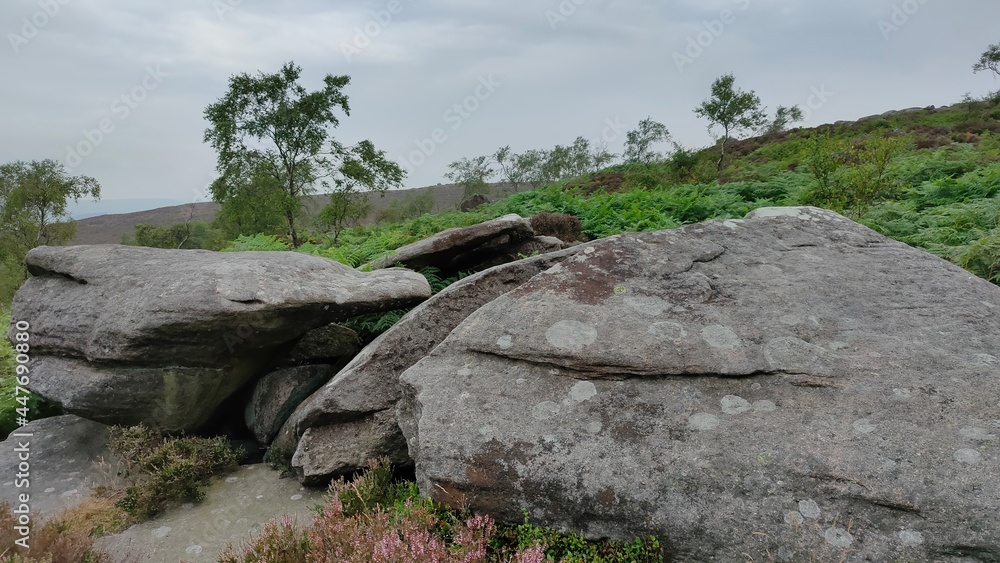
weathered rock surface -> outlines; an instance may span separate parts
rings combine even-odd
[[[247,427],[261,444],[269,444],[290,415],[298,405],[332,377],[335,372],[332,366],[320,364],[279,369],[266,375],[255,385],[253,393],[245,409],[245,422]]]
[[[621,235],[600,241],[470,314],[433,352],[403,373],[398,415],[423,493],[515,523],[525,506],[534,522],[586,531],[588,536],[628,538],[647,532],[657,533],[676,560],[879,561],[1000,561],[1000,289],[942,260],[894,241],[834,214],[813,208],[762,209],[744,220],[711,222],[663,232]]]
[[[33,356],[32,389],[71,412],[105,423],[128,424],[143,422],[170,430],[193,429],[204,423],[223,399],[259,374],[270,354],[281,344],[295,340],[308,331],[351,316],[412,305],[429,297],[431,291],[424,277],[411,271],[391,270],[363,273],[328,259],[291,252],[222,253],[203,251],[166,250],[114,245],[66,247],[40,247],[29,252],[26,263],[33,276],[17,293],[12,309],[12,318],[30,322]]]
[[[281,365],[288,366],[335,361],[344,357],[352,357],[358,353],[360,346],[360,341],[357,333],[346,327],[336,324],[331,324],[307,332],[294,346],[287,356],[281,359]]]
[[[361,269],[377,269],[400,265],[417,271],[426,267],[434,267],[441,271],[444,277],[448,277],[458,272],[473,269],[479,264],[491,259],[511,245],[532,238],[533,232],[527,220],[515,214],[510,214],[499,218],[467,227],[448,229],[417,242],[401,247],[391,254],[365,265]]]
[[[107,446],[109,435],[107,426],[72,415],[65,415],[29,422],[0,443],[0,470],[3,476],[0,486],[0,501],[9,502],[14,510],[26,503],[32,513],[39,513],[43,519],[72,507],[89,497],[95,485],[106,484],[107,475],[102,472],[98,462],[104,460],[108,467],[117,467]],[[28,502],[22,503],[19,498],[23,493],[28,495]],[[22,471],[21,463],[27,463],[27,471]]]
[[[391,463],[397,466],[413,466],[407,452],[406,441],[399,429],[393,410],[383,410],[352,420],[307,429],[299,440],[291,465],[301,482],[306,485],[315,486],[329,484],[331,477],[362,470],[370,459],[387,457]]]
[[[566,243],[573,243],[587,240],[583,232],[581,219],[573,214],[542,212],[531,216],[528,220],[536,236],[540,238],[547,236],[555,237]]]
[[[395,422],[395,405],[400,396],[398,378],[401,373],[427,354],[473,311],[585,248],[581,246],[564,251],[546,254],[496,267],[465,278],[451,285],[414,309],[369,345],[332,379],[301,404],[289,418],[272,447],[269,456],[271,460],[287,462],[298,448],[293,465],[302,478],[312,483],[361,468],[368,459],[382,455],[409,461],[405,444]],[[358,441],[353,451],[335,456],[305,456],[299,438],[311,428],[334,427],[382,415],[392,420],[391,431],[382,433],[383,440]],[[315,450],[332,449],[343,450],[346,446],[338,441],[343,431],[328,430],[312,434],[309,444]]]
[[[475,194],[461,201],[459,209],[464,212],[471,211],[482,205],[487,204],[492,202],[492,199],[482,194]]]
[[[260,532],[266,522],[286,516],[302,527],[310,523],[315,515],[311,508],[323,502],[323,491],[304,488],[293,479],[280,479],[278,473],[263,465],[241,466],[236,472],[224,477],[214,479],[202,502],[174,507],[151,521],[133,526],[121,534],[98,538],[94,547],[111,555],[113,561],[123,560],[156,563],[175,563],[179,561],[197,563],[218,561],[219,552],[229,543],[238,546]],[[131,557],[130,559],[120,559],[116,556]]]

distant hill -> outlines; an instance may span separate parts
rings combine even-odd
[[[76,237],[66,244],[72,245],[83,244],[117,244],[122,242],[123,238],[134,236],[134,227],[138,224],[147,224],[155,226],[167,226],[188,221],[211,222],[221,207],[215,202],[198,202],[179,205],[175,205],[137,212],[101,215],[76,220]],[[373,222],[379,210],[386,208],[395,201],[402,203],[409,197],[418,196],[429,190],[434,194],[435,206],[432,212],[439,213],[457,209],[462,199],[463,188],[455,184],[440,184],[435,186],[386,192],[385,197],[372,197],[373,209],[367,222]],[[307,205],[307,210],[317,210],[329,201],[328,196],[311,196]],[[493,186],[494,193],[509,193],[513,191],[507,184],[497,184]]]
[[[184,204],[183,200],[160,198],[132,198],[128,199],[104,199],[96,201],[84,200],[77,202],[69,202],[67,208],[68,215],[74,220],[78,220],[103,215],[131,213],[153,209]]]

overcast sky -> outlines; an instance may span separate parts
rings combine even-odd
[[[1000,42],[1000,0],[538,0],[376,0],[360,2],[325,0],[172,0],[166,3],[113,0],[3,0],[0,9],[2,87],[0,91],[0,161],[58,159],[74,174],[92,175],[103,185],[103,199],[166,198],[184,202],[202,199],[215,174],[215,153],[204,142],[204,108],[224,95],[231,74],[277,71],[288,60],[303,67],[303,86],[315,91],[326,74],[352,76],[347,92],[352,110],[334,134],[346,144],[368,138],[409,171],[406,188],[442,183],[449,163],[464,156],[486,155],[507,144],[516,152],[570,143],[578,136],[607,141],[611,151],[620,152],[626,131],[648,116],[667,125],[675,141],[694,148],[712,143],[705,124],[692,111],[708,94],[713,79],[732,71],[739,87],[756,91],[771,113],[779,105],[808,108],[806,126],[910,107],[956,103],[967,90],[978,96],[1000,88],[1000,80],[970,68],[990,43]]]

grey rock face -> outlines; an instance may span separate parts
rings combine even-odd
[[[584,249],[582,245],[565,251],[542,255],[489,269],[456,282],[413,310],[369,345],[332,379],[301,404],[289,418],[271,449],[270,458],[276,461],[287,461],[297,449],[303,451],[297,440],[310,428],[347,423],[384,412],[394,421],[395,405],[400,396],[398,377],[405,370],[427,354],[473,311],[497,297],[517,287],[539,273]],[[314,459],[311,470],[296,466],[305,475],[333,475],[354,471],[357,464],[320,466]],[[388,445],[370,441],[364,441],[357,444],[371,449],[354,451],[351,460],[360,459],[362,463],[388,449]],[[393,457],[408,459],[404,443],[391,434],[386,434],[386,438],[403,449]],[[316,444],[333,432],[314,436],[311,443]],[[321,447],[340,448],[344,446],[331,442]],[[339,462],[340,458],[322,458]],[[297,453],[297,459],[306,459]]]
[[[104,422],[130,424],[142,422],[169,430],[191,430],[204,422],[223,399],[257,375],[275,348],[300,337],[305,332],[355,315],[412,305],[430,296],[430,288],[422,275],[398,269],[364,273],[324,258],[289,252],[218,253],[104,245],[36,248],[26,256],[32,276],[18,292],[11,310],[14,321],[29,321],[34,361],[32,389],[70,411]]]
[[[332,366],[320,364],[279,369],[266,375],[256,383],[252,396],[245,410],[245,422],[248,428],[262,445],[270,443],[294,409],[313,392],[331,378],[335,372]]]
[[[621,235],[600,241],[470,314],[435,350],[403,373],[398,415],[423,493],[517,523],[525,506],[533,521],[585,531],[590,536],[625,538],[656,532],[677,560],[784,560],[1000,560],[1000,353],[1000,289],[940,259],[891,240],[835,214],[813,208],[761,209],[744,220],[710,222],[662,232]]]
[[[281,365],[292,366],[306,364],[327,362],[345,357],[352,357],[358,353],[360,344],[359,337],[352,329],[336,324],[331,324],[307,332],[295,345],[286,357],[281,360]]]
[[[422,240],[400,248],[390,255],[363,266],[362,269],[377,269],[401,265],[416,271],[426,267],[435,267],[447,277],[457,272],[471,269],[503,252],[508,247],[533,237],[533,231],[528,221],[515,214],[510,214],[499,218],[467,227],[449,229]]]
[[[305,485],[323,485],[329,483],[332,477],[364,469],[370,459],[386,457],[392,463],[399,466],[412,465],[407,453],[405,440],[396,421],[393,409],[370,414],[361,418],[339,423],[307,429],[300,439],[291,464],[300,481]]]
[[[43,519],[52,516],[89,498],[95,485],[110,484],[104,481],[108,476],[102,473],[97,463],[103,459],[111,467],[117,467],[107,446],[109,437],[108,427],[73,415],[64,415],[30,422],[16,431],[0,444],[0,469],[4,477],[0,480],[0,501],[6,501],[15,509],[25,504],[32,513],[39,513]],[[21,455],[27,455],[27,472],[20,471]],[[21,494],[28,494],[28,503],[20,502]]]

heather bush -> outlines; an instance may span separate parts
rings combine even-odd
[[[341,479],[331,485],[328,504],[310,524],[301,529],[287,517],[269,523],[256,535],[237,547],[230,544],[220,555],[220,562],[227,563],[281,562],[286,563],[408,563],[412,562],[471,563],[501,562],[506,563],[584,562],[611,563],[650,563],[663,561],[662,550],[655,538],[639,539],[630,544],[615,542],[590,542],[575,534],[565,535],[525,523],[518,526],[498,526],[489,516],[464,514],[427,499],[421,499],[414,482],[394,482],[391,469],[386,460],[370,462],[367,472],[353,481]]]
[[[103,500],[95,499],[85,502],[52,518],[39,522],[37,514],[32,517],[31,532],[27,542],[28,548],[23,548],[14,542],[22,537],[15,529],[17,519],[9,504],[0,502],[0,563],[53,563],[70,562],[95,563],[137,561],[128,554],[117,554],[114,559],[108,554],[93,549],[95,537],[101,535],[104,526],[112,524],[107,517],[113,510]],[[119,521],[108,531],[120,531],[124,529]]]
[[[165,437],[143,426],[125,428],[116,426],[111,429],[110,450],[125,460],[125,476],[135,481],[125,489],[122,497],[115,505],[137,519],[147,519],[162,511],[168,501],[203,500],[204,488],[212,476],[224,473],[235,468],[242,456],[242,452],[232,450],[224,438]]]
[[[582,224],[579,218],[573,215],[556,213],[543,212],[530,217],[530,223],[532,228],[536,235],[543,236],[552,236],[564,241],[569,242],[582,241],[585,237],[582,231]]]

